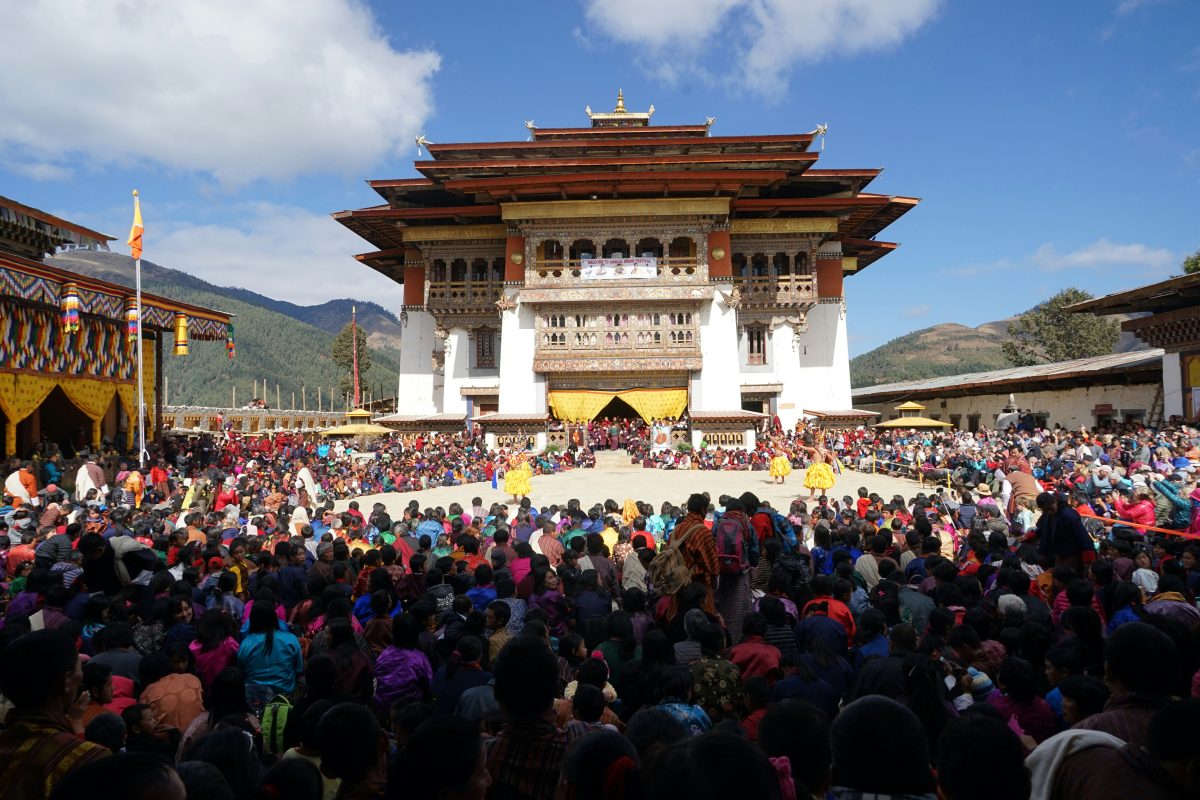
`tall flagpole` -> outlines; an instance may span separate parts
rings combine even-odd
[[[137,343],[138,426],[139,467],[144,467],[147,454],[145,440],[145,408],[143,362],[143,336],[141,270],[141,231],[137,229],[137,240],[134,246],[135,264],[135,282],[137,325]],[[135,189],[132,193],[135,201],[135,217],[134,228],[138,229],[142,227],[138,196],[139,192]],[[131,230],[131,241],[135,233]]]
[[[352,347],[353,369],[353,408],[357,409],[360,404],[360,384],[359,380],[357,336],[358,331],[356,323],[356,307],[352,305]]]

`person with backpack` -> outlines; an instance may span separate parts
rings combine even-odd
[[[651,563],[650,574],[653,585],[660,595],[674,595],[689,582],[701,583],[711,590],[714,586],[720,571],[714,539],[705,522],[709,501],[708,497],[702,494],[693,494],[688,498],[686,516],[679,521],[671,535],[668,545]],[[684,577],[690,575],[690,581]]]
[[[742,639],[742,620],[751,609],[752,600],[748,575],[758,561],[758,541],[741,498],[728,498],[725,513],[714,527],[713,534],[715,540],[719,570],[719,576],[714,599],[717,610],[725,622],[730,635],[735,643]]]

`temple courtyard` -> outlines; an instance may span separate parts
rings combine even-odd
[[[646,469],[632,465],[624,451],[597,452],[597,466],[593,469],[577,469],[554,475],[533,477],[531,500],[535,507],[550,504],[564,505],[568,499],[577,498],[585,508],[610,498],[620,502],[627,498],[651,503],[656,509],[666,500],[681,505],[692,492],[708,492],[714,500],[722,494],[737,495],[749,490],[785,514],[793,498],[807,498],[808,490],[803,487],[804,470],[794,470],[783,485],[777,484],[766,472],[730,471],[685,471]],[[474,497],[482,498],[484,505],[512,500],[504,493],[502,479],[497,490],[483,482],[409,492],[395,492],[362,496],[356,499],[361,509],[368,509],[376,502],[384,503],[392,517],[397,519],[410,500],[417,500],[422,508],[448,505],[455,501],[466,507]],[[848,470],[839,476],[837,484],[830,492],[830,497],[855,496],[857,488],[862,486],[885,497],[900,494],[907,498],[921,491],[916,481]],[[339,500],[334,504],[337,511],[346,508],[350,500]]]

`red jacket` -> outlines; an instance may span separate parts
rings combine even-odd
[[[766,539],[772,538],[775,535],[773,519],[769,513],[765,512],[755,512],[750,517],[750,524],[753,529],[761,549]]]
[[[826,616],[842,624],[847,633],[848,645],[853,645],[856,628],[853,614],[845,603],[830,596],[818,596],[806,603],[800,613],[802,621],[806,617],[811,608],[816,613],[821,613],[820,608],[824,605],[827,609]]]
[[[750,677],[762,676],[773,684],[778,676],[781,656],[779,649],[773,645],[767,644],[762,636],[752,635],[743,638],[741,643],[733,647],[730,653],[730,660],[739,668],[742,681]]]
[[[1154,526],[1156,520],[1155,505],[1150,499],[1144,499],[1127,505],[1122,498],[1114,493],[1114,505],[1120,518],[1142,525]]]

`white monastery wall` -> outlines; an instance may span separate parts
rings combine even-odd
[[[500,335],[501,353],[499,372],[499,381],[501,388],[499,403],[499,413],[545,413],[547,409],[545,381],[545,376],[533,370],[536,341],[535,314],[532,306],[521,304],[516,309],[503,312]],[[511,297],[517,290],[506,287],[505,293]]]
[[[1022,410],[1029,409],[1035,413],[1048,415],[1048,424],[1071,428],[1095,426],[1096,420],[1092,410],[1098,405],[1112,404],[1114,420],[1122,420],[1122,412],[1149,412],[1155,393],[1155,384],[1104,385],[1032,392],[1015,393],[1015,402]],[[968,417],[978,413],[981,426],[992,427],[996,417],[1008,402],[1008,393],[991,393],[964,397],[920,399],[916,401],[927,406],[924,415],[949,422],[952,416],[960,416],[960,426],[966,430],[969,426]],[[881,412],[881,421],[900,416],[894,409],[898,402],[884,403],[859,403],[854,407]]]
[[[739,366],[744,360],[739,353],[739,338],[737,328],[737,312],[726,304],[727,293],[716,289],[713,301],[701,304],[700,315],[700,343],[702,355],[702,366],[697,378],[691,381],[690,406],[691,411],[731,411],[741,409],[740,384],[738,378]]]
[[[446,342],[446,354],[444,364],[444,382],[442,392],[443,398],[440,413],[452,413],[465,415],[467,411],[467,399],[461,395],[460,388],[470,384],[469,378],[471,355],[470,342],[466,329],[455,327],[450,329]]]
[[[776,359],[776,372],[783,386],[778,405],[778,414],[785,429],[792,429],[804,409],[821,410],[846,410],[851,408],[849,365],[846,319],[840,303],[817,303],[807,315],[807,330],[800,335],[797,349],[793,349],[791,325],[778,326],[773,336],[772,353]]]
[[[435,376],[432,370],[432,359],[435,323],[432,314],[425,311],[413,310],[408,312],[408,323],[402,332],[402,344],[399,362],[398,399],[398,414],[433,414],[439,411],[435,398]]]

